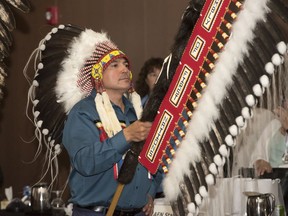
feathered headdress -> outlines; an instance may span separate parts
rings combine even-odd
[[[129,61],[127,56],[109,39],[106,33],[95,32],[90,29],[84,29],[71,25],[61,25],[57,28],[53,28],[40,43],[38,47],[31,56],[35,55],[35,76],[31,84],[29,91],[29,99],[32,104],[33,122],[36,125],[35,134],[39,142],[39,147],[36,156],[40,153],[43,145],[47,148],[47,171],[51,167],[51,163],[61,151],[61,146],[62,132],[67,115],[73,106],[79,101],[89,95],[95,87],[97,91],[95,100],[96,108],[98,112],[104,129],[110,137],[122,129],[114,112],[110,101],[102,84],[102,74],[110,63],[119,58],[124,58]],[[130,71],[131,84],[131,88],[127,94],[135,109],[138,119],[141,115],[142,111],[140,96],[133,90],[132,83],[132,74]],[[56,162],[56,172],[52,172],[52,184],[58,173],[58,166]]]

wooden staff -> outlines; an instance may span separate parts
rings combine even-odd
[[[124,186],[124,184],[120,183],[118,183],[118,185],[114,195],[112,201],[110,205],[107,213],[106,216],[113,216],[113,214],[115,210],[117,204],[123,190]]]

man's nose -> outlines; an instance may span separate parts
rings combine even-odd
[[[129,69],[126,64],[121,64],[121,72],[123,72],[128,73],[129,71]]]

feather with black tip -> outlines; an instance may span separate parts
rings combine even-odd
[[[4,0],[8,3],[19,10],[25,13],[31,12],[30,11],[31,7],[30,6],[30,2],[27,0]]]
[[[0,1],[0,21],[6,26],[9,31],[11,31],[15,29],[16,25],[15,19],[12,11],[5,1]]]

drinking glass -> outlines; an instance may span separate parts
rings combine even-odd
[[[65,204],[62,198],[61,197],[61,192],[63,191],[59,190],[54,190],[56,191],[50,191],[55,194],[55,198],[51,201],[51,205],[52,209],[57,210],[64,210],[65,206]]]

